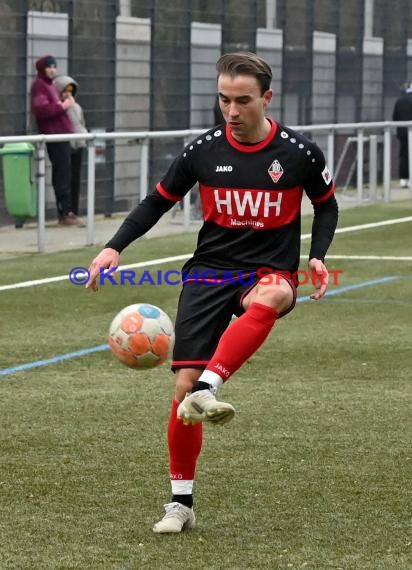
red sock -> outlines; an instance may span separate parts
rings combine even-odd
[[[220,375],[224,381],[240,368],[245,361],[262,345],[276,321],[278,314],[276,310],[262,304],[256,302],[251,304],[248,310],[228,327],[222,336],[216,350],[207,367],[207,369]]]
[[[173,399],[168,429],[168,442],[170,462],[170,478],[177,480],[193,480],[195,475],[196,465],[202,446],[202,423],[191,425],[185,425],[177,416],[178,401]]]

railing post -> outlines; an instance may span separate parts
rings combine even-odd
[[[38,221],[37,230],[38,250],[39,254],[45,251],[45,197],[46,192],[45,175],[45,142],[40,142],[37,146],[37,169],[38,191]]]
[[[408,127],[408,164],[409,178],[408,197],[412,199],[412,127]]]
[[[183,226],[186,230],[190,227],[191,217],[191,194],[192,190],[185,195],[185,196],[183,200]],[[192,137],[188,136],[183,138],[183,146],[186,147],[186,145],[190,142],[191,138]]]
[[[383,152],[384,156],[383,175],[383,190],[384,202],[390,202],[391,178],[391,126],[384,126],[384,147]]]
[[[377,190],[377,135],[370,135],[369,140],[369,190],[371,199],[376,200]]]
[[[88,158],[87,181],[87,230],[86,245],[94,245],[95,202],[95,141],[93,140],[88,141]]]
[[[149,138],[144,138],[141,142],[140,167],[140,201],[146,197],[148,193],[148,183],[149,161]]]
[[[364,143],[363,128],[359,128],[357,135],[357,196],[358,202],[361,202],[363,198],[363,173],[364,151]]]
[[[335,135],[334,131],[332,131],[328,133],[327,151],[327,164],[329,169],[333,177],[334,171],[334,143]]]
[[[190,227],[190,221],[191,215],[190,217],[191,211],[190,213],[191,203],[191,191],[184,196],[183,211],[183,215],[184,221],[183,225],[186,230]]]

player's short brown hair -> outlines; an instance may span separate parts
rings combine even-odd
[[[239,75],[250,75],[255,76],[261,87],[262,96],[270,87],[272,76],[272,72],[270,66],[262,59],[258,57],[255,53],[249,52],[236,52],[224,54],[220,57],[216,64],[216,68],[218,77],[222,74],[226,74],[232,77]]]

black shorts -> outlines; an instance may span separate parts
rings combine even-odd
[[[193,368],[204,369],[213,355],[216,349],[221,336],[228,326],[233,316],[240,316],[245,312],[242,306],[243,299],[256,285],[261,277],[257,277],[246,283],[235,283],[231,281],[224,283],[205,284],[199,281],[185,283],[180,295],[175,326],[175,333],[176,337],[173,355],[172,366],[173,371],[182,368]],[[290,307],[279,315],[278,319],[292,311],[296,303],[296,288],[292,280],[287,279],[293,291],[293,301]]]

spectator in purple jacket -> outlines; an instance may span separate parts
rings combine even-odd
[[[75,103],[73,97],[68,97],[64,101],[60,101],[60,94],[54,85],[53,80],[57,74],[57,62],[53,56],[48,55],[41,58],[36,62],[37,76],[33,82],[31,89],[31,110],[36,120],[39,133],[44,134],[59,134],[74,133],[75,129],[67,112]],[[52,182],[55,194],[59,223],[66,226],[77,226],[82,221],[72,212],[71,201],[71,149],[70,142],[46,142],[47,151],[52,167]]]

